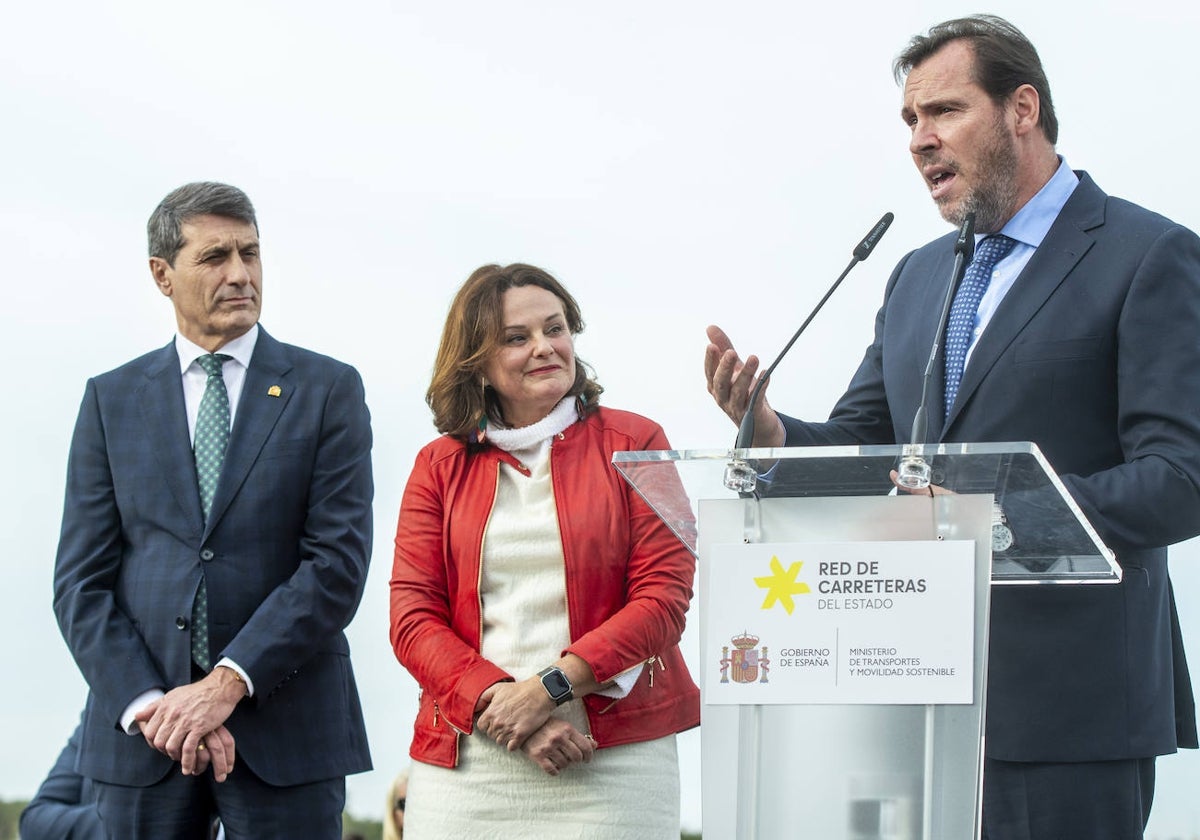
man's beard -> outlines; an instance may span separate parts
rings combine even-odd
[[[1014,215],[1018,192],[1017,173],[1018,161],[1015,143],[1006,131],[1002,120],[998,119],[994,127],[991,143],[981,151],[978,169],[982,181],[955,205],[940,205],[939,209],[945,220],[956,226],[961,226],[968,213],[975,213],[975,230],[980,233],[995,233]]]

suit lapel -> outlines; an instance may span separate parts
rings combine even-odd
[[[963,375],[955,408],[947,420],[946,428],[953,424],[961,408],[1039,310],[1070,273],[1094,243],[1094,238],[1086,232],[1103,224],[1105,195],[1085,173],[1080,173],[1080,182],[1038,248],[997,309],[972,353]]]
[[[242,388],[225,460],[215,493],[206,531],[206,535],[221,518],[243,483],[292,395],[295,383],[290,380],[291,364],[281,344],[269,336],[260,326],[260,331]]]
[[[911,370],[923,374],[929,362],[929,353],[934,343],[947,291],[948,280],[953,268],[954,258],[952,248],[938,249],[942,254],[928,273],[933,282],[928,283],[919,311],[934,313],[933,317],[922,317],[917,320],[919,332],[913,345],[919,351],[917,357],[913,359]],[[926,440],[933,441],[939,439],[944,416],[944,333],[930,376],[928,399],[926,404],[927,426]],[[919,389],[912,403],[914,414],[920,402]],[[918,390],[923,383],[923,378],[918,380]],[[947,237],[948,241],[952,243],[954,237]]]
[[[173,341],[153,357],[146,371],[146,383],[139,389],[138,398],[143,420],[143,426],[152,450],[160,465],[162,475],[188,523],[197,532],[201,531],[203,523],[194,459],[191,446],[177,350]]]

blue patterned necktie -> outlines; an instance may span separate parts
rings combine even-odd
[[[979,304],[989,284],[996,264],[1010,253],[1016,242],[1009,237],[999,234],[986,237],[978,246],[974,256],[954,297],[949,316],[945,340],[945,361],[944,420],[948,420],[958,392],[968,350],[972,342]]]
[[[206,385],[198,411],[193,448],[203,515],[206,523],[208,518],[229,441],[231,412],[227,389],[223,377],[223,363],[233,357],[222,354],[209,354],[198,358],[197,362],[208,375]],[[192,627],[192,656],[197,665],[205,671],[210,670],[207,610],[207,587],[203,575],[194,600]]]

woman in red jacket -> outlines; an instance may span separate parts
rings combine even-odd
[[[578,305],[555,279],[537,267],[518,265],[482,267],[472,274],[451,304],[427,398],[442,436],[419,452],[401,504],[391,588],[391,638],[397,657],[423,688],[410,753],[415,761],[409,781],[405,825],[413,838],[548,836],[623,838],[679,838],[679,790],[675,733],[699,724],[699,695],[678,648],[693,583],[694,559],[610,465],[615,451],[671,448],[658,424],[634,414],[598,407],[601,389],[574,353],[574,336],[584,328]]]

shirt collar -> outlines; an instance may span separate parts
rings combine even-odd
[[[259,334],[259,327],[256,323],[250,330],[221,347],[218,352],[229,356],[234,360],[241,364],[243,368],[248,368]],[[208,355],[209,351],[197,345],[177,332],[175,338],[175,345],[179,359],[181,376],[193,364],[198,357]]]
[[[1078,178],[1063,158],[1059,156],[1060,165],[1049,181],[1005,224],[1000,232],[1021,243],[1038,248],[1079,182]]]

